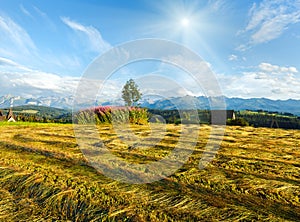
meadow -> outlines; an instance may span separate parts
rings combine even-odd
[[[145,184],[129,184],[118,182],[104,176],[92,167],[83,155],[77,144],[72,124],[14,123],[0,123],[0,221],[299,221],[300,215],[300,131],[279,129],[227,126],[221,146],[214,160],[205,169],[199,170],[198,165],[212,127],[208,125],[201,125],[199,132],[199,138],[194,151],[187,162],[171,176],[156,182]],[[98,125],[99,133],[103,142],[112,152],[128,161],[136,163],[145,163],[157,160],[170,153],[177,142],[180,135],[180,125],[167,124],[165,136],[151,149],[141,149],[137,147],[133,149],[121,144],[116,133],[109,124]],[[131,129],[137,134],[147,135],[149,127],[140,125],[132,125]],[[184,127],[193,127],[191,124]]]

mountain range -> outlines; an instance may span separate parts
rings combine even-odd
[[[213,99],[224,99],[226,105],[226,109],[241,110],[262,110],[280,112],[284,113],[285,112],[300,116],[300,100],[288,99],[290,100],[273,100],[265,98],[252,98],[248,99],[238,98],[218,97],[220,98],[210,98]],[[190,109],[194,108],[201,109],[210,109],[210,99],[202,95],[198,97],[189,96],[165,98],[154,96],[145,96],[140,101],[140,106],[145,108],[166,110],[177,109]],[[71,110],[73,105],[74,97],[72,96],[64,97],[54,96],[48,97],[26,98],[10,95],[3,96],[0,96],[0,108],[6,108],[12,105],[15,106],[31,105],[52,107]],[[97,102],[92,104],[101,105],[116,105],[120,106],[124,104],[121,99],[117,100],[113,100],[104,102]],[[90,107],[92,103],[86,103],[80,104],[79,108],[83,108]]]
[[[235,110],[264,110],[269,111],[280,112],[284,113],[285,112],[300,116],[300,100],[288,99],[290,100],[273,100],[265,98],[252,98],[248,99],[238,98],[233,98],[223,97],[226,105],[226,109]],[[202,96],[196,97],[188,96],[183,97],[179,97],[168,99],[158,100],[152,103],[148,103],[145,101],[141,105],[148,108],[155,109],[176,109],[176,107],[179,109],[187,109],[195,107],[198,109],[211,109],[210,106],[209,98]],[[221,99],[219,98],[211,98],[214,99]]]

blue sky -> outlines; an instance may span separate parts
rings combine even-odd
[[[247,0],[239,1],[222,0],[176,1],[154,1],[132,0],[128,1],[104,0],[41,1],[33,0],[2,0],[0,10],[0,74],[1,78],[0,87],[0,95],[11,94],[21,95],[27,97],[45,95],[72,95],[80,77],[92,61],[112,47],[130,41],[143,38],[159,38],[174,41],[187,47],[199,54],[209,65],[217,77],[224,96],[245,98],[256,97],[264,97],[274,99],[300,99],[300,0],[270,0],[254,1]],[[186,82],[183,86],[192,95],[202,94],[197,87],[192,86],[185,74],[175,68],[160,64],[152,65],[148,63],[127,66],[107,82],[106,95],[120,96],[120,88],[128,78],[137,78],[151,73],[162,74],[179,82]],[[186,93],[177,91],[174,88],[174,96]]]

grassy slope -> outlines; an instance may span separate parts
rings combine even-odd
[[[297,221],[300,217],[300,191],[299,182],[300,154],[299,147],[300,131],[245,127],[228,127],[221,147],[215,160],[205,170],[199,170],[197,166],[210,131],[209,126],[204,126],[199,133],[200,138],[195,151],[186,164],[172,176],[163,180],[150,184],[130,185],[114,181],[103,176],[89,166],[78,147],[74,135],[72,125],[46,124],[14,124],[0,123],[0,221],[66,220],[79,221],[97,221],[101,220],[110,221],[124,220],[145,221],[239,221],[263,220],[270,221]],[[155,152],[147,149],[129,149],[121,144],[109,126],[102,126],[99,130],[104,143],[118,155],[131,162],[146,162],[157,159],[166,154],[177,140],[179,133],[179,126],[168,125],[168,135],[155,148]],[[133,130],[147,134],[147,127],[136,126]]]

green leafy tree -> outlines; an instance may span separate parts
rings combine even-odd
[[[142,94],[141,94],[137,85],[134,81],[135,80],[131,79],[127,81],[123,88],[122,93],[122,97],[125,102],[126,107],[127,106],[130,106],[137,105],[137,103],[141,98]]]

